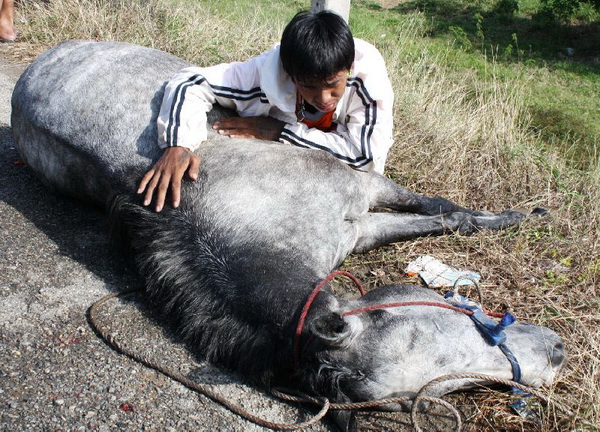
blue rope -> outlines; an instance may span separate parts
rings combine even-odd
[[[510,313],[506,313],[498,324],[485,313],[478,304],[458,294],[449,292],[445,294],[445,299],[451,299],[451,303],[458,307],[472,312],[471,318],[486,341],[493,346],[498,346],[504,343],[506,339],[505,328],[512,324],[517,320]]]
[[[509,313],[505,313],[498,324],[485,314],[478,304],[458,294],[451,292],[447,292],[444,297],[456,306],[469,311],[473,313],[470,317],[486,341],[493,346],[498,346],[509,362],[511,366],[514,381],[522,384],[522,372],[518,361],[516,357],[505,343],[506,339],[505,329],[516,321],[515,317]],[[511,387],[511,392],[519,398],[509,406],[520,415],[527,417],[532,415],[527,402],[531,394],[515,387]]]

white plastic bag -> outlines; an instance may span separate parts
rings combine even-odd
[[[410,276],[414,276],[419,275],[428,287],[432,288],[449,287],[464,285],[474,285],[478,284],[481,278],[480,274],[474,271],[462,270],[454,268],[445,264],[433,257],[428,255],[423,255],[410,262],[406,268],[405,273]]]

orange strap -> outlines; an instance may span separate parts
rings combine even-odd
[[[320,119],[315,121],[311,121],[305,118],[302,122],[310,128],[316,128],[320,130],[325,132],[329,132],[335,129],[336,125],[334,124],[333,119],[334,111],[332,111],[323,114],[323,115]]]
[[[324,132],[329,132],[335,130],[337,126],[333,121],[334,111],[323,114],[320,119],[312,121],[307,119],[302,115],[303,118],[300,121],[305,124],[310,128],[316,128]],[[303,110],[301,94],[297,93],[297,101],[296,112],[297,114]]]

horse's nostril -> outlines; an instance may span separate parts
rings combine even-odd
[[[563,343],[559,340],[552,348],[550,353],[551,357],[551,363],[554,368],[559,368],[563,363],[565,359],[565,352]]]

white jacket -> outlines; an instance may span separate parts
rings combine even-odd
[[[158,120],[159,146],[163,148],[171,146],[182,146],[194,150],[207,138],[206,114],[215,102],[225,107],[234,109],[242,116],[270,116],[287,123],[280,137],[280,141],[303,147],[324,150],[351,166],[363,170],[372,170],[382,173],[388,152],[393,142],[392,137],[393,119],[392,115],[393,93],[382,56],[373,45],[355,38],[355,61],[343,96],[337,106],[334,119],[338,126],[334,132],[324,132],[307,126],[296,119],[296,86],[280,64],[279,45],[245,62],[236,62],[203,68],[191,67],[181,70],[167,84]]]

